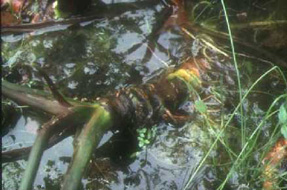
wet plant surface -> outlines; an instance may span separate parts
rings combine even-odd
[[[224,189],[261,189],[264,179],[262,175],[262,160],[272,145],[282,136],[277,112],[280,106],[286,106],[286,60],[287,44],[277,38],[286,39],[286,25],[265,29],[247,27],[240,30],[234,30],[234,36],[256,43],[257,49],[240,43],[235,44],[241,89],[238,89],[237,76],[231,53],[229,38],[225,39],[198,29],[202,26],[226,32],[226,25],[221,3],[217,1],[186,1],[185,9],[189,23],[194,24],[195,31],[189,30],[182,30],[182,26],[168,23],[170,27],[163,27],[170,14],[164,18],[160,18],[168,8],[163,1],[147,7],[125,12],[107,19],[93,20],[63,28],[59,27],[47,28],[27,33],[2,36],[2,75],[5,80],[38,89],[47,90],[47,86],[39,74],[30,67],[35,64],[43,68],[64,96],[85,102],[92,102],[122,88],[139,85],[158,80],[161,75],[172,71],[190,58],[198,58],[206,60],[199,67],[202,80],[202,88],[198,90],[175,109],[176,114],[188,118],[182,122],[163,119],[151,125],[135,126],[140,130],[120,129],[126,126],[117,126],[120,130],[106,132],[94,154],[83,180],[81,189],[164,189],[168,190],[195,189],[218,189],[227,178]],[[36,138],[37,130],[51,116],[2,98],[2,112],[4,116],[2,123],[2,151],[31,146]],[[44,152],[33,188],[53,190],[59,189],[73,154],[73,135]],[[279,6],[286,7],[286,3],[282,1],[253,4],[249,1],[241,4],[234,0],[234,4],[226,4],[230,19],[235,28],[252,21],[287,20],[286,14]],[[26,164],[26,160],[21,160],[2,164],[2,189],[18,189]],[[286,188],[286,171],[283,166],[279,172],[280,177],[278,185]],[[243,94],[241,98],[248,94],[240,106],[239,90]],[[258,49],[271,52],[273,56],[268,56]],[[279,60],[277,65],[270,57]],[[267,111],[274,102],[271,112]],[[159,24],[163,28],[156,31]],[[243,149],[244,155],[238,159]]]

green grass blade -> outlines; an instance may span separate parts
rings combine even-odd
[[[198,172],[203,165],[209,155],[215,146],[225,130],[228,125],[229,125],[233,118],[235,114],[238,110],[242,104],[243,102],[247,97],[254,87],[265,77],[269,74],[279,68],[276,66],[275,66],[273,67],[267,71],[255,81],[252,85],[247,91],[245,95],[243,96],[242,100],[237,106],[231,115],[228,120],[225,124],[222,129],[218,134],[214,142],[210,147],[208,151],[197,167],[193,174],[189,179],[184,188],[184,190],[187,190],[190,185],[192,181],[195,177]],[[229,176],[228,177],[229,179]]]
[[[239,92],[240,102],[242,101],[242,91],[240,77],[240,73],[238,67],[235,51],[234,44],[232,36],[232,32],[230,26],[229,20],[226,8],[224,1],[225,0],[221,0],[221,2],[223,9],[227,26],[229,36],[231,47],[233,60],[236,72],[237,78],[238,88]],[[243,108],[242,104],[240,107],[241,121],[241,137],[242,147],[244,146],[245,142],[245,131],[246,131],[245,127],[245,123],[243,119],[244,117]]]

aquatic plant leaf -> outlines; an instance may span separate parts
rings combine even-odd
[[[149,144],[151,142],[147,139],[145,140],[144,141],[145,144]]]
[[[206,113],[207,111],[207,107],[205,103],[201,100],[199,100],[195,102],[195,108],[201,113]]]
[[[281,124],[285,124],[286,126],[287,120],[287,113],[285,105],[281,105],[281,108],[280,106],[278,117],[279,117],[279,121]]]
[[[139,143],[139,147],[141,148],[145,145],[144,144],[141,140]]]

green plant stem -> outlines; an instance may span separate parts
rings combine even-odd
[[[34,143],[34,145],[31,152],[29,157],[29,161],[24,173],[19,190],[28,190],[32,189],[32,187],[39,165],[44,149],[45,146],[46,148],[47,141],[50,133],[46,132],[48,133],[42,133],[38,135]]]
[[[73,110],[66,114],[61,115],[54,119],[51,119],[49,122],[45,123],[39,131],[29,156],[27,167],[25,170],[20,186],[19,190],[28,190],[32,189],[32,186],[37,172],[42,155],[48,144],[50,138],[53,134],[62,132],[62,128],[63,129],[68,126],[71,127],[75,127],[83,124],[87,119],[91,117],[92,110],[91,107],[83,106],[73,108]]]
[[[221,2],[223,9],[227,25],[228,31],[231,47],[233,57],[233,61],[235,66],[237,78],[238,87],[239,91],[239,93],[240,103],[242,100],[242,91],[240,79],[240,73],[238,67],[237,61],[236,58],[234,45],[233,41],[232,34],[230,27],[230,25],[229,21],[228,16],[225,5],[224,0],[221,0]],[[245,130],[246,132],[245,126],[245,122],[243,120],[244,118],[243,107],[241,104],[240,108],[241,122],[241,139],[242,147],[244,146],[245,142]]]
[[[23,176],[20,186],[19,190],[28,190],[32,189],[32,187],[41,159],[43,153],[47,145],[49,137],[53,134],[53,131],[57,129],[60,125],[65,125],[67,121],[67,117],[63,116],[61,119],[57,118],[58,119],[51,120],[43,125],[43,128],[39,130],[38,134],[31,151],[29,156],[28,163]]]
[[[66,175],[62,188],[62,190],[77,190],[81,182],[82,177],[94,150],[98,144],[101,139],[102,135],[111,127],[112,123],[111,116],[109,112],[104,108],[100,106],[96,106],[93,115],[87,124],[85,125],[77,139],[77,143],[72,162]]]
[[[26,87],[24,87],[2,80],[2,91],[3,95],[23,105],[28,105],[34,108],[36,108],[54,115],[59,115],[64,114],[69,112],[69,109],[65,106],[61,105],[59,102],[55,101],[49,93],[46,93],[42,91],[30,89]]]

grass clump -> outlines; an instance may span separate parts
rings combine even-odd
[[[272,67],[265,67],[268,69],[261,69],[261,73],[255,82],[252,71],[249,76],[254,82],[248,84],[242,77],[245,73],[244,69],[244,59],[238,59],[239,54],[235,49],[235,44],[232,36],[231,25],[228,18],[228,14],[224,0],[221,0],[221,3],[226,23],[230,43],[233,66],[236,74],[238,102],[230,114],[226,113],[218,125],[220,132],[215,133],[214,140],[209,149],[185,185],[184,189],[189,189],[196,178],[196,176],[203,166],[207,164],[217,168],[218,173],[215,188],[219,190],[226,189],[248,188],[257,189],[282,189],[284,185],[286,186],[287,172],[283,169],[281,172],[280,167],[284,167],[282,163],[287,157],[286,149],[287,135],[287,85],[285,73],[275,63],[271,63]],[[275,77],[281,84],[281,91],[269,93],[266,97],[272,97],[272,103],[268,105],[266,100],[260,101],[251,97],[260,94],[268,93],[258,89],[266,84],[266,80],[274,80]],[[268,163],[266,160],[271,153],[275,157],[282,153],[282,159],[275,164],[270,158]],[[209,159],[211,153],[216,148],[219,155],[211,163]],[[282,140],[281,147],[283,151],[279,153],[274,150]],[[203,1],[206,6],[212,6],[204,1]],[[211,123],[208,128],[215,127]],[[231,137],[225,133],[236,135]],[[251,61],[251,65],[257,62]],[[267,107],[267,109],[260,109],[263,107]],[[236,146],[234,142],[238,143]],[[269,180],[271,184],[268,184]]]

